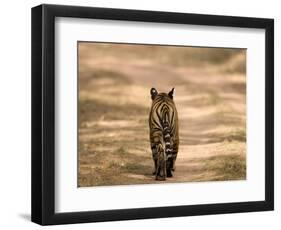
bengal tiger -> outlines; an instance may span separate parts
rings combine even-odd
[[[158,93],[155,88],[151,88],[150,92],[152,101],[152,104],[149,117],[150,139],[153,160],[154,162],[154,170],[153,174],[156,180],[166,180],[166,177],[173,177],[172,171],[175,171],[175,163],[177,156],[179,144],[179,138],[178,117],[177,110],[173,98],[174,92],[174,88],[168,93]]]

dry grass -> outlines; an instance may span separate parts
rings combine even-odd
[[[245,156],[235,155],[230,155],[224,156],[226,155],[219,155],[221,156],[216,156],[210,157],[204,167],[204,171],[205,170],[209,172],[214,172],[215,174],[212,180],[220,180],[218,181],[225,180],[241,180],[245,179],[246,173],[246,161]]]

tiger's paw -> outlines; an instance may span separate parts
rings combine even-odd
[[[164,176],[157,175],[155,179],[159,181],[165,181],[166,179],[166,177]]]
[[[173,175],[171,170],[167,170],[167,177],[173,177]]]

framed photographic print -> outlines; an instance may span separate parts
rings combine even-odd
[[[32,9],[32,221],[42,225],[168,217],[274,210],[274,205],[274,51],[274,20],[269,19],[163,12],[52,5],[40,5]]]

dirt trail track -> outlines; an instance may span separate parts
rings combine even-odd
[[[152,174],[153,166],[148,136],[148,115],[151,103],[149,92],[151,87],[157,88],[158,92],[168,92],[173,86],[177,90],[174,99],[178,110],[180,127],[180,147],[176,164],[176,171],[173,178],[169,178],[166,182],[207,181],[212,180],[245,179],[245,173],[232,175],[231,170],[240,170],[240,165],[234,165],[245,159],[245,141],[246,137],[245,116],[245,76],[241,74],[223,74],[211,68],[177,67],[166,66],[147,60],[120,60],[112,58],[95,59],[85,55],[80,58],[79,79],[79,186],[142,183],[156,183]]]

